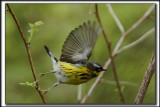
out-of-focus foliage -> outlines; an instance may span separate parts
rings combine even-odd
[[[27,31],[31,33],[30,38],[29,36],[28,42],[30,43],[33,36],[36,31],[38,31],[38,26],[43,25],[41,24],[45,24],[41,21],[37,21],[39,22],[35,22],[34,24],[29,23],[29,26],[31,28]]]
[[[42,21],[45,23],[38,27],[39,31],[34,33],[34,35],[31,40],[30,49],[33,60],[33,63],[35,67],[36,75],[40,73],[48,72],[53,69],[52,66],[52,62],[47,54],[44,49],[43,45],[47,45],[57,58],[59,59],[61,53],[61,49],[64,42],[70,31],[77,27],[84,22],[86,22],[89,20],[96,20],[94,13],[94,4],[10,4],[10,5],[18,20],[22,28],[26,38],[30,36],[28,23],[34,23],[38,21]],[[34,88],[26,86],[19,85],[19,83],[29,82],[33,82],[33,78],[28,58],[24,44],[17,27],[10,13],[6,12],[6,33],[5,56],[6,91],[6,104],[29,104],[42,103],[41,99],[38,93]],[[149,64],[152,55],[155,48],[155,37],[154,33],[148,37],[141,43],[123,52],[116,56],[114,60],[117,72],[121,86],[125,100],[128,105],[133,103],[146,70]],[[115,90],[117,90],[116,85],[112,82],[104,82],[107,81],[115,81],[112,69],[110,66],[107,71],[103,77],[103,81],[98,85],[91,95],[87,103],[94,104],[120,104],[119,93]],[[136,22],[146,11],[152,4],[111,4],[114,11],[123,25],[125,30],[126,30]],[[67,103],[73,104],[77,103],[77,85],[70,85],[62,84],[49,91],[45,96],[47,103],[60,104],[58,103],[69,104]],[[100,16],[106,33],[111,43],[112,51],[121,36],[121,33],[114,20],[110,14],[105,4],[98,4]],[[146,20],[131,33],[127,37],[124,41],[121,47],[122,47],[138,39],[146,32],[155,26],[155,11],[153,11]],[[102,66],[109,57],[106,43],[102,34],[101,34],[98,39],[94,48],[90,61],[98,61]],[[146,95],[144,99],[144,104],[155,104],[155,76],[154,74],[149,86]],[[53,85],[57,80],[53,74],[48,74],[40,79],[39,83],[41,89],[47,89]],[[93,83],[95,79],[94,79],[82,85],[82,97],[84,96]]]

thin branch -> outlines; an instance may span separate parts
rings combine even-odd
[[[8,10],[11,14],[20,32],[21,36],[23,40],[24,41],[28,56],[31,68],[33,76],[35,81],[37,81],[37,79],[35,71],[33,64],[33,63],[31,55],[28,44],[26,40],[22,30],[18,21],[11,8],[9,5],[10,4],[6,4],[8,8]],[[36,82],[37,89],[36,87],[36,89],[39,93],[44,104],[46,104],[46,102],[41,90],[40,89],[38,82]]]
[[[122,36],[118,42],[113,52],[113,55],[116,54],[119,48],[126,36],[127,36],[137,27],[147,18],[154,8],[156,6],[153,4],[145,13],[137,22],[133,25],[123,34],[122,35]]]
[[[136,45],[141,42],[146,38],[152,33],[155,31],[155,28],[153,28],[151,29],[147,32],[141,37],[135,41],[129,44],[118,50],[117,54],[123,51]]]
[[[96,80],[89,90],[85,96],[82,100],[81,103],[85,103],[91,94],[94,89],[98,84],[100,81],[100,80],[104,73],[104,71],[102,71],[102,73],[98,76]]]
[[[111,5],[110,4],[106,4],[108,8],[110,13],[114,19],[122,34],[126,33],[125,32],[125,31],[121,23],[116,15],[113,10]]]
[[[81,100],[82,88],[82,84],[81,84],[79,85],[78,86],[78,91],[77,100],[79,104]]]
[[[108,49],[111,60],[111,63],[114,75],[117,85],[117,86],[119,93],[120,97],[120,101],[123,103],[125,103],[125,101],[121,90],[118,78],[118,75],[117,75],[115,66],[113,56],[112,55],[111,44],[108,39],[108,37],[105,32],[104,29],[104,27],[102,25],[100,17],[99,18],[98,7],[96,3],[95,6],[96,12],[95,13],[99,23],[100,23],[101,29],[102,27],[102,32],[106,40],[107,46],[108,44]]]
[[[81,103],[85,103],[86,101],[89,97],[93,91],[100,81],[102,77],[103,76],[105,71],[102,71],[102,72],[97,78],[87,93],[82,100]],[[132,25],[130,29],[129,27],[129,31],[128,29],[127,33],[124,33],[119,40],[116,46],[115,47],[113,52],[112,55],[114,58],[116,56],[119,49],[119,48],[123,42],[123,41],[127,35],[129,35],[134,29],[132,27]],[[153,9],[153,6],[152,8],[153,4],[146,12],[148,14],[145,14],[146,17],[143,17],[144,15],[142,17],[140,18],[144,20],[143,21],[146,19]],[[109,65],[111,62],[111,58],[109,58],[105,63],[103,68],[106,69],[107,69]],[[137,25],[138,27],[138,23],[137,22],[133,25]],[[131,28],[132,30],[130,30]],[[126,36],[123,36],[124,35]]]
[[[151,80],[153,74],[155,70],[155,58],[153,54],[151,61],[145,74],[141,85],[138,92],[136,97],[135,100],[135,104],[141,104],[143,101],[145,95],[147,91],[148,86]]]
[[[128,32],[124,32],[126,33],[122,36],[126,36],[136,28],[145,20],[155,7],[155,4],[152,4],[152,5],[145,13],[135,24],[131,26],[131,28],[126,31]]]
[[[106,42],[108,46],[108,50],[110,51],[111,50],[110,46],[111,48],[110,44],[111,45],[108,39],[108,37],[105,32],[103,27],[102,24],[101,20],[99,16],[98,7],[96,3],[95,6],[95,11],[96,9],[95,14],[97,19],[99,23],[102,30],[102,32],[104,36]]]
[[[98,8],[97,4],[95,4],[95,8],[96,10],[95,14],[100,25],[102,30],[102,32],[106,41],[108,48],[109,53],[111,60],[111,62],[113,70],[114,75],[117,85],[118,90],[120,95],[120,99],[122,103],[125,103],[124,99],[120,86],[118,78],[116,71],[116,68],[115,67],[113,58],[111,49],[111,45],[106,34],[102,25],[100,17],[99,18]],[[84,100],[83,99],[81,103],[83,103],[88,99]],[[86,97],[88,98],[90,96]]]

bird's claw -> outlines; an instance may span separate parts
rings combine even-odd
[[[46,90],[43,90],[42,93],[45,94],[49,91]]]
[[[39,76],[39,78],[43,76],[44,75],[46,74],[44,73],[40,73]]]

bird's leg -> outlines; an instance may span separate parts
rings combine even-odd
[[[55,73],[57,71],[49,71],[51,72],[41,73],[40,72],[38,79],[43,76],[50,73]]]
[[[46,94],[49,90],[63,82],[60,81],[54,84],[53,85],[53,86],[43,92],[43,94]]]

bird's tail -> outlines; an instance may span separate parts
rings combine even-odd
[[[44,47],[46,51],[51,58],[53,62],[53,65],[57,63],[58,61],[48,48],[45,44]]]

